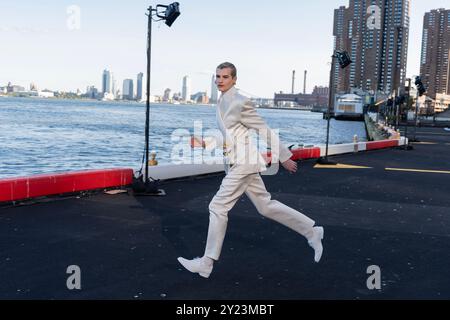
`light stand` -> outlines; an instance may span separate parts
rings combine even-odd
[[[418,115],[419,105],[418,101],[419,97],[419,91],[417,91],[416,98],[415,115],[414,123],[415,122],[414,127],[414,131],[413,140],[412,138],[411,142],[420,142],[416,137],[417,128],[418,120]]]
[[[336,165],[337,163],[328,159],[329,133],[330,129],[331,107],[334,101],[333,100],[334,97],[333,92],[333,78],[334,64],[335,58],[337,58],[342,69],[346,68],[346,67],[352,63],[351,59],[346,51],[334,51],[334,54],[332,55],[332,59],[330,75],[329,101],[328,105],[327,114],[327,125],[326,146],[326,150],[325,157],[320,157],[317,161],[318,164],[325,165]]]
[[[406,112],[406,116],[405,129],[404,127],[405,132],[404,135],[405,137],[408,141],[406,144],[405,142],[404,149],[407,150],[413,150],[413,146],[409,144],[408,134],[408,120],[409,106],[411,87],[411,79],[409,78],[407,79],[408,85],[408,93],[406,97],[406,108],[405,106]]]
[[[426,91],[426,89],[422,82],[421,77],[419,76],[417,76],[415,80],[415,84],[417,89],[416,101],[415,116],[415,124],[414,137],[412,141],[413,142],[420,142],[416,137],[417,128],[418,124],[418,119],[419,107],[418,100]]]
[[[148,172],[149,166],[149,137],[150,115],[150,97],[151,63],[151,47],[152,25],[153,13],[161,19],[156,21],[164,20],[166,24],[170,27],[180,14],[178,1],[167,6],[158,4],[154,10],[151,5],[148,9],[148,24],[147,47],[147,80],[146,87],[147,91],[146,98],[146,111],[145,134],[145,164],[144,187],[139,189],[138,193],[149,194],[151,195],[156,194],[160,194],[162,190],[158,190],[157,181],[150,181]],[[158,12],[158,8],[165,8],[164,12]]]

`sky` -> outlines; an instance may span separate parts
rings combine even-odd
[[[327,86],[333,45],[332,29],[334,9],[349,4],[349,0],[317,0],[313,1],[291,0],[268,1],[264,0],[229,0],[225,1],[209,0],[179,0],[181,15],[169,29],[163,22],[152,22],[152,54],[151,93],[161,95],[166,88],[171,88],[173,92],[181,92],[182,79],[186,74],[191,77],[192,93],[203,91],[210,93],[211,79],[217,65],[225,61],[233,62],[238,69],[238,87],[250,95],[257,97],[273,98],[274,92],[290,92],[292,70],[296,70],[297,78],[295,88],[298,93],[303,89],[303,71],[308,69],[307,92],[311,92],[315,85]],[[84,92],[87,86],[94,85],[101,90],[101,78],[104,68],[113,72],[121,89],[123,79],[130,78],[135,79],[138,72],[146,73],[147,10],[150,5],[171,3],[137,0],[128,1],[86,0],[54,0],[20,1],[0,0],[0,87],[10,83],[28,87],[33,82],[41,89],[72,91],[79,89]],[[442,8],[450,9],[449,0],[411,0],[411,22],[407,76],[419,74],[423,17],[424,13],[433,9]]]

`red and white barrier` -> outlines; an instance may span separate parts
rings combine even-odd
[[[52,174],[39,175],[27,177],[13,178],[0,180],[0,202],[12,201],[33,198],[43,196],[53,195],[129,185],[133,182],[133,169],[108,169],[106,170],[97,170]],[[162,165],[149,167],[149,176],[155,179],[159,179],[163,180],[221,172],[224,171],[223,164],[200,164]],[[333,145],[329,145],[328,151],[328,155],[335,155],[395,147],[405,145],[408,140],[402,136],[400,139],[368,142],[358,142],[346,144]],[[326,147],[322,145],[310,148],[300,148],[291,150],[293,154],[292,159],[297,160],[315,159],[325,155],[326,151]],[[270,153],[264,156],[270,159]]]
[[[133,169],[108,169],[104,170],[94,170],[74,172],[38,175],[26,177],[12,178],[4,179],[0,180],[0,202],[13,201],[38,197],[91,190],[128,185],[132,184],[133,176]]]
[[[170,179],[188,177],[203,174],[216,173],[224,171],[223,164],[199,164],[161,165],[149,167],[149,176],[155,179],[167,180]],[[334,155],[380,149],[389,148],[403,145],[408,141],[403,136],[398,140],[388,140],[369,142],[359,142],[335,145],[329,145],[328,151],[328,155]],[[292,149],[291,152],[293,153],[292,160],[297,160],[316,159],[325,155],[326,151],[326,146],[322,145],[310,148],[302,148]],[[267,154],[263,154],[263,156],[266,160],[271,158],[271,152]]]

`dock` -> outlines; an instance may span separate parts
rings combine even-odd
[[[112,195],[100,192],[57,198],[41,199],[22,206],[3,206],[0,210],[0,299],[127,299],[170,300],[237,300],[384,299],[450,299],[450,132],[437,128],[417,128],[418,143],[413,144],[414,150],[407,150],[403,147],[332,156],[340,165],[333,167],[319,167],[314,159],[299,161],[299,171],[294,175],[282,170],[276,175],[262,177],[272,197],[306,214],[325,228],[324,251],[320,264],[313,261],[313,251],[303,237],[283,226],[262,217],[244,195],[229,214],[229,223],[222,254],[208,280],[188,272],[177,262],[177,256],[192,258],[203,254],[209,221],[208,204],[219,187],[223,173],[166,181],[161,186],[167,195],[158,197],[137,197],[130,192]],[[81,272],[81,289],[68,290],[68,266],[78,266]],[[368,288],[368,282],[374,266],[380,269],[381,288]]]

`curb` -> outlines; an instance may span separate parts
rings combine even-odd
[[[29,199],[38,197],[85,191],[120,186],[131,185],[133,178],[133,169],[122,168],[116,169],[92,170],[63,173],[36,175],[27,177],[11,178],[0,180],[0,202],[6,202]]]

